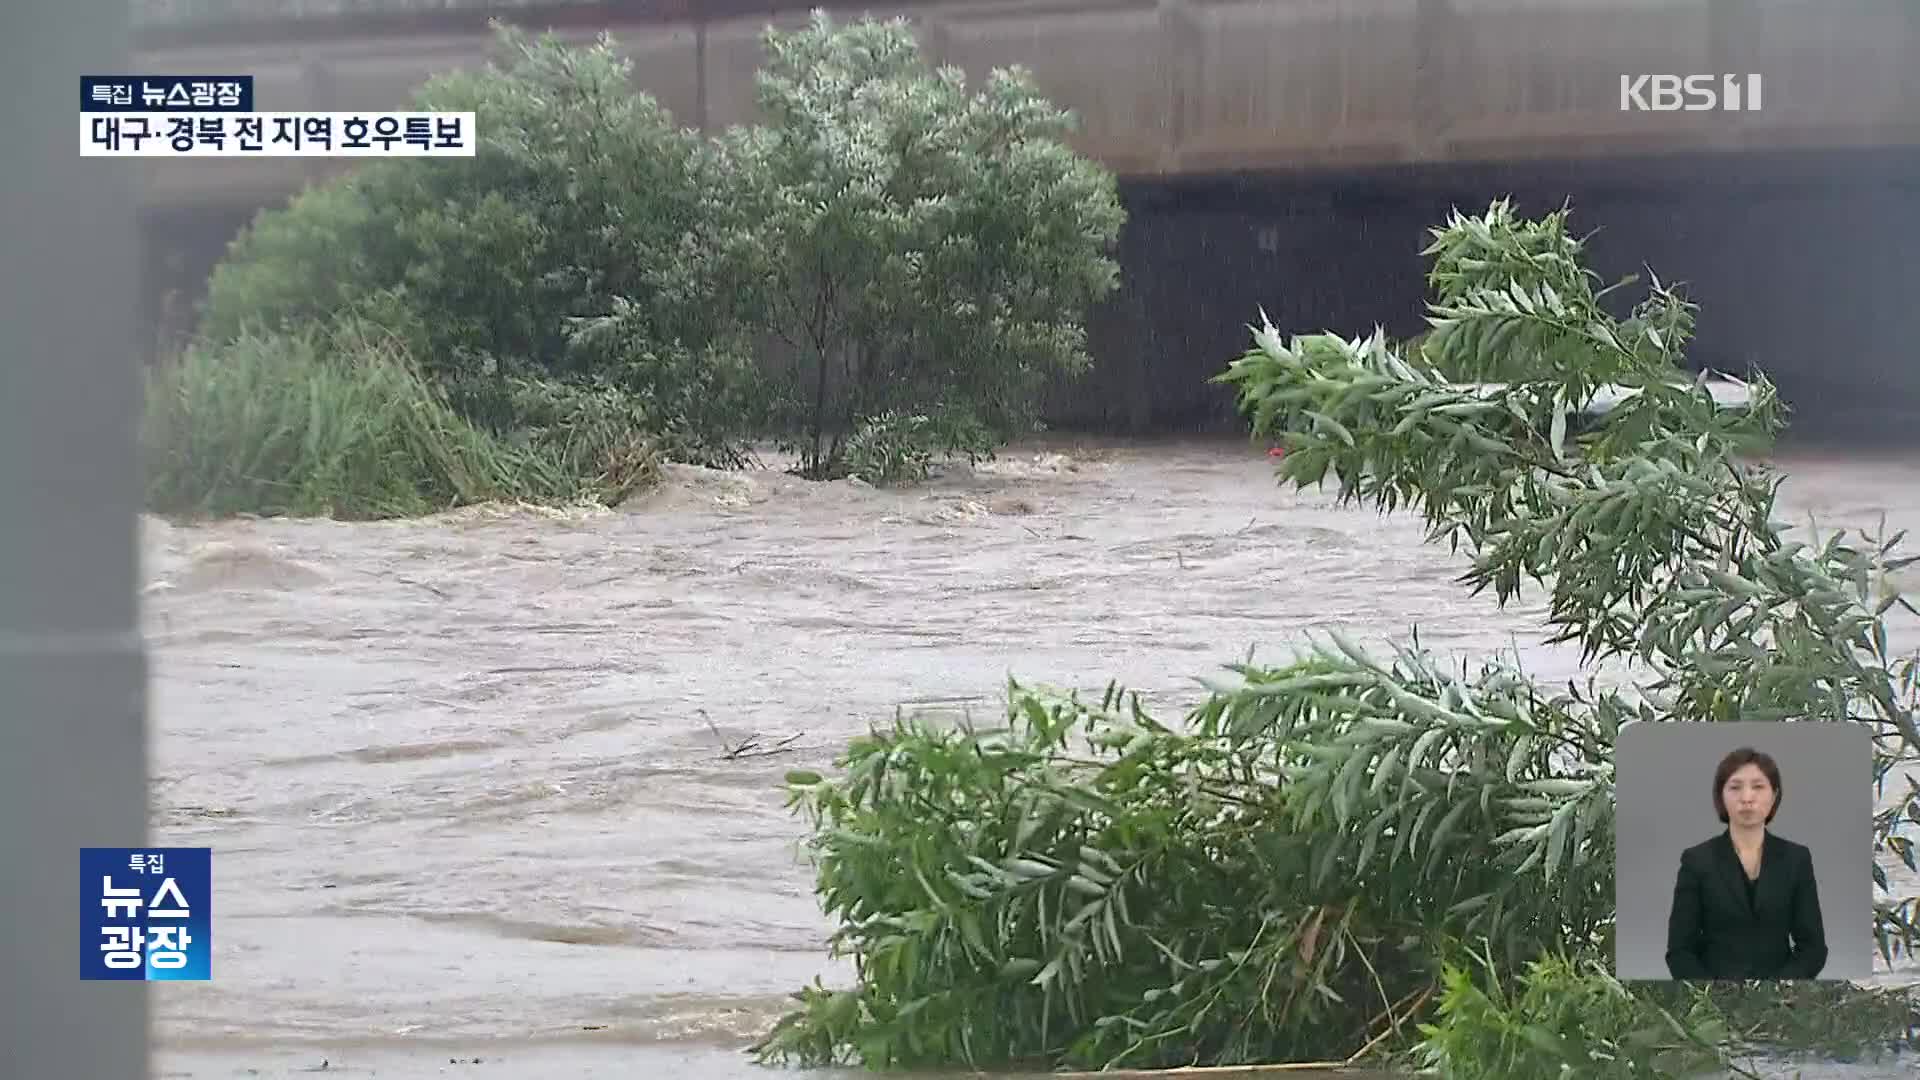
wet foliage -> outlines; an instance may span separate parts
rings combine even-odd
[[[638,436],[631,406],[615,391],[595,396],[538,380],[504,383],[522,423],[507,437],[470,422],[417,367],[401,345],[375,327],[343,319],[336,324],[268,335],[245,333],[222,346],[199,345],[148,375],[146,418],[142,430],[148,506],[161,513],[194,518],[242,513],[362,519],[417,515],[484,501],[615,502],[652,481],[660,464],[654,445]]]
[[[1095,701],[1012,683],[1006,724],[988,731],[905,715],[851,745],[840,775],[789,774],[790,805],[809,823],[819,896],[859,977],[850,989],[812,988],[755,1050],[762,1060],[812,1064],[1133,1067],[1315,1060],[1387,1063],[1459,1077],[1651,1077],[1727,1068],[1768,1047],[1864,1055],[1912,1040],[1912,998],[1840,984],[1621,984],[1613,979],[1613,748],[1624,724],[1762,719],[1869,724],[1881,775],[1920,756],[1920,657],[1896,657],[1886,642],[1899,538],[1799,543],[1771,515],[1779,478],[1744,456],[1778,432],[1782,413],[1763,377],[1746,408],[1723,410],[1681,363],[1695,310],[1657,280],[1625,319],[1609,316],[1562,213],[1529,222],[1497,202],[1483,216],[1455,216],[1433,231],[1431,330],[1418,350],[1324,334],[1286,338],[1263,320],[1250,351],[1225,371],[1257,438],[1282,443],[1281,482],[1331,488],[1341,502],[1422,513],[1431,537],[1472,557],[1462,585],[1503,605],[1536,586],[1550,595],[1548,636],[1626,667],[1626,680],[1539,687],[1507,656],[1450,667],[1411,643],[1376,656],[1335,635],[1281,665],[1238,664],[1203,682],[1208,694],[1179,724],[1158,720],[1116,687]],[[1887,958],[1907,957],[1920,933],[1882,875],[1875,934]],[[1877,861],[1913,861],[1905,823],[1920,820],[1917,788],[1876,826]]]
[[[1501,980],[1498,968],[1489,961],[1477,973],[1465,967],[1446,968],[1436,1022],[1420,1025],[1426,1040],[1419,1050],[1418,1062],[1443,1076],[1528,1077],[1564,1075],[1562,1066],[1571,1066],[1573,1076],[1630,1080],[1724,1074],[1719,1046],[1730,1033],[1709,1002],[1696,998],[1679,1014],[1637,997],[1601,964],[1552,956],[1532,964],[1514,980]]]
[[[298,331],[348,316],[383,326],[470,421],[508,437],[530,422],[501,410],[519,397],[508,383],[536,379],[590,394],[606,387],[630,396],[653,442],[671,456],[701,464],[735,465],[753,415],[747,331],[729,304],[734,290],[688,241],[724,210],[716,164],[698,134],[677,129],[656,101],[631,89],[631,67],[607,38],[582,49],[499,26],[496,59],[485,68],[436,75],[414,95],[418,109],[475,112],[478,146],[472,159],[375,160],[298,195],[285,208],[263,211],[237,239],[211,277],[197,336],[216,346],[241,334]]]
[[[1235,668],[1244,686],[1213,698],[1184,730],[1164,726],[1116,689],[1096,704],[1015,686],[1018,708],[1003,731],[940,730],[909,719],[854,745],[844,781],[791,776],[796,800],[816,826],[824,906],[844,923],[835,943],[859,957],[864,977],[858,994],[811,999],[821,1018],[846,1009],[859,1059],[870,1065],[1037,1061],[1137,1066],[1345,1057],[1397,1019],[1430,982],[1420,950],[1436,927],[1485,931],[1517,959],[1550,946],[1564,928],[1553,909],[1594,935],[1612,895],[1601,891],[1604,842],[1571,850],[1552,876],[1515,876],[1486,843],[1487,830],[1556,779],[1543,754],[1464,779],[1443,771],[1485,726],[1475,717],[1536,714],[1546,726],[1553,708],[1501,666],[1465,678],[1413,655],[1360,669],[1332,646],[1286,669]],[[1432,738],[1390,714],[1397,698],[1437,701],[1466,725],[1458,737],[1434,728]],[[1316,696],[1349,693],[1377,713],[1361,723]],[[1607,825],[1608,804],[1588,799],[1588,820]],[[1362,768],[1382,748],[1394,756],[1386,771]],[[1604,794],[1590,777],[1560,782]],[[799,1018],[771,1046],[811,1026]]]
[[[930,418],[913,430],[890,424],[894,440],[908,439],[918,453],[966,451],[948,435],[961,430],[990,432],[1000,440],[1031,429],[1048,377],[1087,370],[1086,312],[1116,287],[1119,267],[1111,256],[1124,220],[1113,175],[1068,147],[1074,117],[1047,101],[1023,69],[998,70],[973,89],[961,69],[929,67],[907,22],[863,20],[840,28],[817,11],[806,28],[766,32],[768,61],[758,77],[758,101],[765,123],[729,131],[715,143],[729,203],[741,220],[719,239],[722,260],[744,285],[754,326],[781,345],[789,362],[773,365],[778,432],[802,452],[804,474],[824,478],[844,473],[846,438],[888,413]]]
[[[633,91],[631,64],[606,36],[584,49],[498,25],[498,58],[483,69],[438,74],[414,95],[417,109],[476,113],[474,158],[371,161],[257,216],[213,272],[196,336],[200,354],[282,334],[323,342],[339,319],[375,325],[464,421],[509,444],[537,440],[556,399],[629,421],[626,440],[672,460],[728,469],[748,463],[750,444],[767,438],[802,451],[804,476],[911,482],[938,456],[978,457],[1036,424],[1035,408],[1048,377],[1087,368],[1084,322],[1089,307],[1114,287],[1118,268],[1109,256],[1123,219],[1112,175],[1065,144],[1073,119],[1041,96],[1023,71],[998,71],[971,91],[960,72],[928,67],[906,22],[865,20],[841,28],[819,14],[802,30],[766,32],[760,122],[711,137],[678,126],[652,97]],[[244,485],[215,501],[245,506]]]
[[[998,441],[991,430],[970,420],[964,412],[943,411],[932,416],[923,414],[905,415],[890,410],[865,418],[844,444],[842,466],[847,475],[878,485],[910,484],[926,479],[936,456],[963,456],[975,464],[991,455]]]

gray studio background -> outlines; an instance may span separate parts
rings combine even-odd
[[[1866,979],[1872,974],[1873,848],[1872,744],[1864,725],[1833,722],[1639,723],[1622,727],[1616,747],[1617,940],[1615,973],[1622,979],[1670,980],[1664,959],[1668,914],[1682,850],[1725,831],[1712,804],[1714,771],[1723,755],[1745,745],[1773,756],[1781,773],[1779,810],[1768,832],[1810,848],[1830,955],[1819,979]]]

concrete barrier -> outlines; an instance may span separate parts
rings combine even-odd
[[[844,20],[867,12],[913,19],[931,60],[962,66],[977,80],[993,67],[1025,64],[1046,92],[1082,118],[1078,146],[1127,177],[1527,159],[1601,158],[1667,152],[1920,146],[1920,5],[1903,0],[1128,0],[987,0],[896,3],[824,5]],[[433,73],[482,64],[488,48],[487,11],[469,9],[391,17],[356,16],[148,31],[134,67],[153,73],[251,72],[262,109],[396,109]],[[694,4],[649,1],[501,9],[507,20],[583,42],[606,29],[634,61],[636,86],[656,96],[685,125],[711,129],[751,120],[760,33],[768,24],[798,25],[808,5],[777,0]],[[253,202],[282,196],[338,164],[322,161],[145,160],[142,188],[148,206]],[[1760,111],[1644,111],[1622,108],[1621,75],[1762,75],[1766,89]]]

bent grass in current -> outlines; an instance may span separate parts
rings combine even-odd
[[[503,434],[476,425],[457,413],[394,339],[343,322],[330,328],[243,335],[227,345],[193,347],[149,375],[143,436],[148,506],[161,514],[212,518],[235,513],[311,515],[356,519],[419,515],[487,501],[614,502],[650,482],[658,466],[651,448],[613,407],[587,408],[574,398],[551,403],[559,388],[527,383],[521,393],[541,397],[558,417]]]
[[[1232,665],[1181,724],[1159,721],[1116,686],[1096,701],[1012,683],[1006,725],[974,731],[905,716],[851,744],[838,777],[790,773],[790,803],[811,824],[818,893],[859,976],[850,990],[814,986],[754,1050],[762,1061],[897,1067],[1151,1067],[1297,1061],[1360,1062],[1473,1078],[1571,1075],[1609,1079],[1738,1072],[1754,1052],[1803,1050],[1851,1057],[1912,1044],[1917,1010],[1910,994],[1836,984],[1622,984],[1613,978],[1613,746],[1623,724],[1757,719],[1861,723],[1874,729],[1877,777],[1920,760],[1920,660],[1890,651],[1885,618],[1896,604],[1897,538],[1791,542],[1771,513],[1780,477],[1745,460],[1779,431],[1781,409],[1762,378],[1742,411],[1726,412],[1680,366],[1695,309],[1657,281],[1626,319],[1607,314],[1562,213],[1528,222],[1497,202],[1481,217],[1455,216],[1432,233],[1432,328],[1417,353],[1323,334],[1286,339],[1269,324],[1225,374],[1257,437],[1283,443],[1280,479],[1303,489],[1330,481],[1342,502],[1421,512],[1432,536],[1473,556],[1463,583],[1507,603],[1526,585],[1549,591],[1549,639],[1581,644],[1583,661],[1627,664],[1632,686],[1538,687],[1507,657],[1450,667],[1411,642],[1385,658],[1334,637],[1281,666]],[[1891,896],[1883,864],[1915,861],[1905,823],[1920,819],[1920,787],[1876,819],[1877,944],[1888,961],[1913,951],[1913,898]],[[1607,385],[1642,391],[1583,421],[1584,405]]]

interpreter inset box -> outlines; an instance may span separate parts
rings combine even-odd
[[[1623,980],[1862,980],[1872,975],[1873,859],[1873,764],[1870,731],[1856,722],[1635,723],[1622,728],[1616,748],[1616,975]]]

